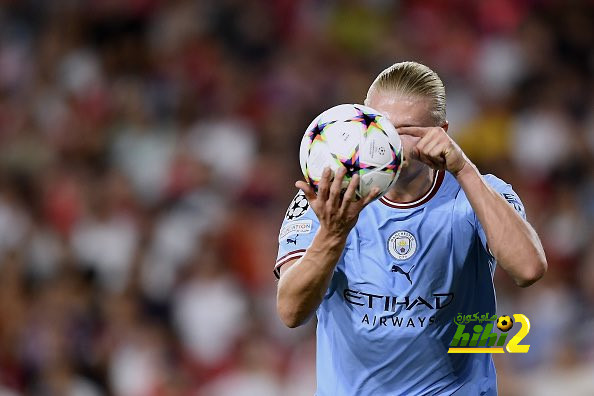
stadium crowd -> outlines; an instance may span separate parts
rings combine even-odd
[[[0,395],[144,396],[159,395],[311,395],[315,386],[314,323],[289,331],[276,318],[274,265],[279,227],[299,176],[297,149],[303,130],[318,113],[338,103],[361,103],[371,81],[384,67],[401,60],[418,60],[437,70],[446,84],[450,132],[484,173],[493,173],[512,184],[527,208],[527,215],[543,240],[550,268],[544,279],[529,289],[516,288],[501,270],[495,274],[499,313],[525,313],[531,322],[529,354],[496,356],[501,395],[594,394],[594,66],[594,9],[591,2],[540,0],[364,1],[118,0],[9,1],[0,4]]]

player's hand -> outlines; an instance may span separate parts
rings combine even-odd
[[[443,128],[439,127],[400,127],[397,130],[400,135],[408,135],[416,138],[416,143],[412,145],[408,154],[408,158],[417,160],[422,162],[434,169],[443,170],[448,170],[456,177],[470,161],[459,147]]]
[[[342,183],[346,173],[346,169],[342,167],[337,170],[333,180],[331,180],[332,174],[331,168],[326,168],[323,173],[318,188],[317,195],[310,185],[303,181],[296,182],[295,186],[303,191],[311,207],[315,213],[320,223],[320,228],[332,235],[345,238],[357,222],[358,216],[362,209],[374,199],[379,194],[379,189],[373,188],[369,195],[362,199],[357,200],[355,192],[359,182],[359,175],[354,175],[350,181],[344,195],[341,194],[342,190]]]

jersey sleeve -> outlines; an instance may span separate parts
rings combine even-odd
[[[275,266],[274,267],[274,274],[278,279],[280,276],[280,267],[290,261],[302,257],[311,243],[316,232],[319,227],[319,223],[315,214],[311,208],[303,192],[299,191],[291,202],[286,212],[278,237],[279,247]]]
[[[526,221],[526,216],[524,206],[519,197],[512,188],[512,186],[491,174],[483,176],[488,184],[506,200],[520,215]],[[485,232],[479,220],[475,215],[476,228],[483,247],[490,255],[491,253],[488,246]]]

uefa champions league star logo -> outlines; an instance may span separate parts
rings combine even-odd
[[[388,249],[390,253],[395,259],[400,260],[406,260],[412,257],[415,253],[417,249],[417,243],[416,239],[413,234],[407,231],[402,230],[398,231],[391,235],[388,241]]]
[[[291,221],[299,218],[305,214],[309,208],[308,202],[303,192],[299,190],[299,192],[294,198],[290,204],[288,208],[285,216],[286,220]]]

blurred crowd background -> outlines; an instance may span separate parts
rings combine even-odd
[[[545,245],[550,268],[545,278],[529,289],[516,288],[501,270],[495,275],[500,313],[525,313],[531,321],[529,354],[496,356],[501,395],[594,395],[594,6],[591,1],[513,0],[392,1],[188,0],[3,0],[0,4],[0,395],[131,396],[181,395],[232,396],[312,395],[315,385],[314,324],[293,330],[285,329],[275,314],[276,281],[272,273],[280,224],[299,177],[298,145],[305,127],[320,112],[338,103],[361,103],[373,78],[394,61],[418,60],[435,69],[445,82],[451,134],[484,173],[493,173],[514,185]]]

